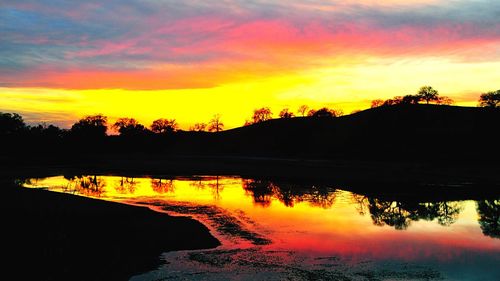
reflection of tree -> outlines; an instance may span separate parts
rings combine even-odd
[[[368,197],[361,195],[353,193],[352,194],[352,199],[356,209],[360,215],[365,215],[367,212],[368,201]]]
[[[370,212],[372,220],[374,224],[380,226],[387,225],[392,226],[399,230],[405,229],[409,226],[411,221],[415,216],[415,214],[411,213],[404,209],[401,203],[394,201],[392,202],[388,201],[384,201],[377,199],[369,199],[369,204],[368,209]]]
[[[335,193],[329,188],[317,186],[304,186],[288,184],[277,184],[269,181],[255,180],[245,180],[243,183],[243,187],[246,192],[253,197],[255,203],[262,206],[269,206],[273,198],[278,200],[288,207],[293,207],[296,203],[303,202],[308,202],[313,206],[325,208],[330,208],[333,204],[335,197]]]
[[[266,181],[258,180],[243,180],[243,188],[247,194],[251,194],[253,198],[255,204],[264,207],[270,206],[272,198],[274,194],[273,190],[273,186],[270,182]]]
[[[500,199],[496,200],[486,200],[477,202],[477,210],[479,217],[478,221],[480,225],[482,231],[484,235],[489,236],[495,238],[500,238]]]
[[[455,223],[462,209],[459,203],[455,202],[438,202],[434,203],[430,203],[420,204],[420,210],[419,217],[428,220],[433,220],[437,218],[438,224],[445,226],[449,226],[454,223]]]
[[[219,200],[221,197],[220,193],[224,190],[224,184],[220,182],[220,177],[218,176],[214,176],[216,177],[207,177],[199,178],[190,182],[190,186],[196,187],[198,189],[202,189],[209,188],[215,200]]]
[[[105,191],[105,187],[106,183],[102,177],[98,177],[95,175],[91,176],[75,176],[70,182],[74,183],[75,190],[76,192],[86,196],[96,197],[100,197]]]
[[[281,202],[287,207],[294,207],[295,203],[299,202],[297,201],[302,201],[300,197],[298,199],[297,197],[295,193],[294,193],[292,189],[284,189],[280,191],[282,192],[277,192],[275,195],[277,199]]]
[[[194,180],[194,179],[190,181],[189,185],[201,190],[205,188],[205,184],[203,180],[202,179]]]
[[[323,208],[329,208],[333,205],[335,197],[335,193],[333,191],[332,193],[330,189],[320,187],[312,186],[309,192],[308,192],[302,196],[301,196],[304,200],[309,202],[314,206],[320,207]]]
[[[373,223],[380,226],[387,225],[394,227],[395,229],[402,230],[408,228],[412,221],[417,221],[421,219],[432,221],[432,220],[437,219],[438,224],[445,226],[449,226],[457,220],[462,208],[461,204],[457,202],[442,202],[424,203],[412,202],[386,201],[359,195],[353,195],[353,200],[358,203],[357,208],[358,212],[362,215],[364,215],[367,209],[371,216]]]
[[[161,194],[163,193],[167,193],[174,192],[175,188],[174,181],[173,179],[163,179],[159,178],[161,179],[151,179],[151,186],[153,190],[154,191]]]
[[[219,183],[219,176],[216,176],[216,178],[215,182],[208,183],[207,186],[211,189],[214,199],[219,200],[220,198],[220,190],[221,192],[224,188],[224,186],[223,185]]]
[[[137,183],[138,182],[134,181],[134,178],[125,177],[121,177],[120,181],[119,179],[118,181],[116,187],[115,185],[115,190],[119,193],[123,194],[128,193],[132,194],[135,192]]]

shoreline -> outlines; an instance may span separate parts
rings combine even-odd
[[[8,257],[7,268],[19,281],[34,278],[41,280],[123,280],[154,269],[161,264],[160,257],[162,253],[172,251],[215,248],[221,243],[209,232],[208,228],[193,218],[172,216],[146,208],[74,195],[17,187],[0,181],[6,199],[0,208],[5,217],[2,240],[7,251],[4,255]]]

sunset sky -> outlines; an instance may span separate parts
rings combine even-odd
[[[67,128],[84,115],[101,113],[110,117],[111,121],[119,117],[133,117],[148,126],[156,118],[175,118],[184,130],[196,122],[206,122],[218,112],[227,128],[241,126],[255,108],[269,106],[276,115],[283,108],[288,106],[294,113],[302,103],[316,108],[325,106],[341,109],[346,113],[368,107],[372,99],[417,93],[419,86],[431,85],[443,95],[451,96],[458,105],[476,105],[479,93],[500,89],[500,1],[496,0],[379,0],[303,0],[274,1],[268,0],[110,0],[106,1],[20,0],[1,0],[0,5],[0,112],[19,112],[29,123],[48,122]]]

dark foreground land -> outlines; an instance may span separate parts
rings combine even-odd
[[[126,280],[132,276],[156,268],[160,263],[160,256],[162,252],[177,250],[200,249],[215,247],[220,244],[200,222],[184,217],[173,217],[144,208],[39,190],[33,190],[16,187],[12,183],[1,181],[3,198],[0,210],[3,218],[1,236],[3,262],[2,267],[8,271],[2,273],[4,278],[10,275],[11,280]]]

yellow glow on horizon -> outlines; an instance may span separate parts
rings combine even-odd
[[[157,118],[175,118],[183,130],[187,129],[193,124],[199,122],[208,122],[214,114],[220,114],[226,129],[239,127],[251,116],[254,109],[267,106],[271,108],[276,117],[280,110],[286,107],[295,112],[300,105],[305,104],[312,108],[317,108],[325,106],[341,109],[347,114],[354,110],[368,108],[371,100],[379,98],[386,99],[397,95],[414,94],[421,85],[431,85],[442,95],[449,96],[455,100],[457,105],[475,106],[480,92],[495,90],[490,87],[498,87],[498,71],[500,62],[467,63],[463,62],[452,62],[440,59],[387,61],[380,59],[373,59],[364,64],[347,65],[343,64],[299,72],[225,84],[213,88],[193,89],[143,90],[109,89],[83,90],[36,88],[0,88],[0,111],[21,113],[30,122],[57,122],[68,127],[83,116],[99,113],[108,116],[111,122],[120,117],[132,117],[147,125]]]

